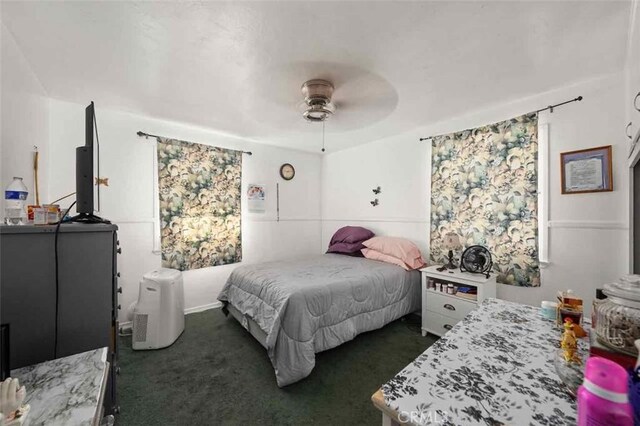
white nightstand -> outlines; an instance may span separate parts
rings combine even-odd
[[[492,274],[488,279],[485,275],[462,272],[458,269],[438,271],[440,264],[420,269],[422,277],[422,335],[426,336],[427,332],[440,336],[444,334],[465,317],[468,313],[476,308],[485,298],[496,298],[496,274]],[[477,287],[477,298],[465,297],[461,293],[454,295],[448,294],[444,291],[431,290],[426,287],[430,278],[438,282],[451,283],[459,287]]]

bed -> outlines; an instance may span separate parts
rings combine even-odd
[[[315,354],[335,347],[354,338],[361,333],[380,328],[393,321],[420,308],[420,275],[418,271],[407,271],[398,266],[363,258],[334,254],[325,254],[306,259],[272,262],[238,267],[233,271],[218,298],[224,305],[224,311],[232,314],[266,349],[275,371],[278,386],[282,387],[296,382],[308,376],[315,366]]]

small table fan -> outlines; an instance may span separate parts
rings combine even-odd
[[[488,249],[483,246],[475,245],[467,248],[463,253],[461,257],[460,268],[461,272],[466,272],[484,274],[488,279],[493,265],[491,254]]]

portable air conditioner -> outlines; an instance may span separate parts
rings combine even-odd
[[[163,348],[172,345],[184,330],[184,303],[183,280],[181,272],[173,269],[162,268],[144,274],[139,287],[139,298],[133,309],[133,325],[132,346],[133,350],[143,350]]]

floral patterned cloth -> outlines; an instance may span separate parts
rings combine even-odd
[[[543,319],[537,308],[496,299],[488,299],[382,387],[385,403],[399,413],[399,419],[418,424],[471,425],[574,425],[576,421],[576,401],[565,388],[555,370],[554,361],[561,337],[561,329],[555,326],[555,322]],[[585,362],[588,352],[588,339],[579,339],[579,350]]]
[[[540,286],[538,254],[537,196],[537,156],[538,148],[537,135],[538,119],[535,113],[475,129],[434,137],[432,143],[431,224],[430,254],[433,263],[442,263],[448,252],[444,245],[444,236],[451,232],[460,235],[463,246],[480,245],[487,247],[492,254],[498,282],[523,286]]]
[[[205,145],[170,139],[158,138],[157,151],[158,160],[162,263],[163,267],[186,270],[240,262],[242,257],[241,232],[241,184],[242,152]]]

